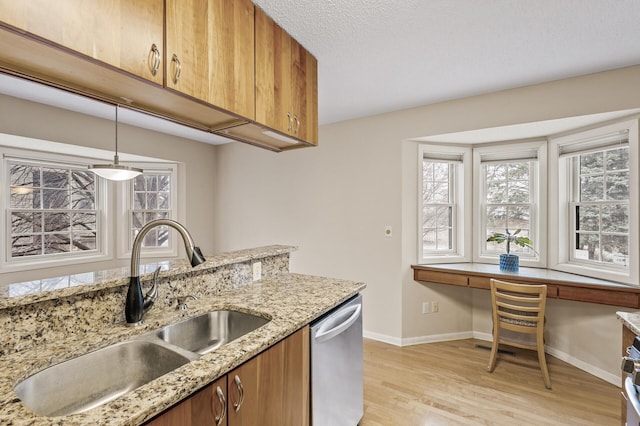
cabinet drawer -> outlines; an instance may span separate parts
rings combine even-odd
[[[481,289],[485,289],[489,290],[490,288],[490,278],[482,277],[470,276],[469,279],[469,287]]]
[[[415,280],[429,282],[446,284],[462,286],[468,286],[468,277],[465,275],[460,275],[440,272],[436,272],[420,270],[416,270],[414,277]]]
[[[640,305],[640,295],[636,293],[626,292],[621,292],[597,289],[589,289],[577,287],[559,287],[558,298],[564,299],[610,305],[634,308],[638,308]]]
[[[559,296],[559,287],[556,285],[547,285],[547,297],[550,298],[558,298]]]

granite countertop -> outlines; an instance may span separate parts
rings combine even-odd
[[[251,285],[190,301],[186,316],[195,316],[215,309],[233,309],[250,313],[272,319],[267,324],[218,349],[104,405],[76,415],[49,418],[38,416],[29,410],[17,397],[13,389],[16,383],[49,365],[89,351],[85,348],[95,348],[97,343],[104,346],[131,338],[171,323],[184,319],[184,311],[149,311],[142,326],[134,328],[120,324],[96,331],[95,335],[78,338],[73,335],[66,336],[63,340],[1,357],[0,362],[0,425],[138,425],[160,413],[297,330],[362,290],[366,285],[358,282],[296,274],[283,274],[255,282]]]
[[[616,313],[619,320],[630,330],[636,335],[640,335],[640,312],[626,312],[620,311]]]

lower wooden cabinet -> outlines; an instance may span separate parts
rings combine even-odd
[[[223,425],[232,426],[243,425],[304,426],[309,425],[309,328],[307,326],[263,352],[150,421],[146,426],[182,426]]]

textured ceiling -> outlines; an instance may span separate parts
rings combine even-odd
[[[319,110],[321,125],[334,122],[510,88],[640,64],[640,0],[313,0],[253,0],[319,59]]]

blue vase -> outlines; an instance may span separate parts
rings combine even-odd
[[[519,269],[519,256],[511,254],[501,254],[499,263],[501,271],[513,272],[517,272]]]

